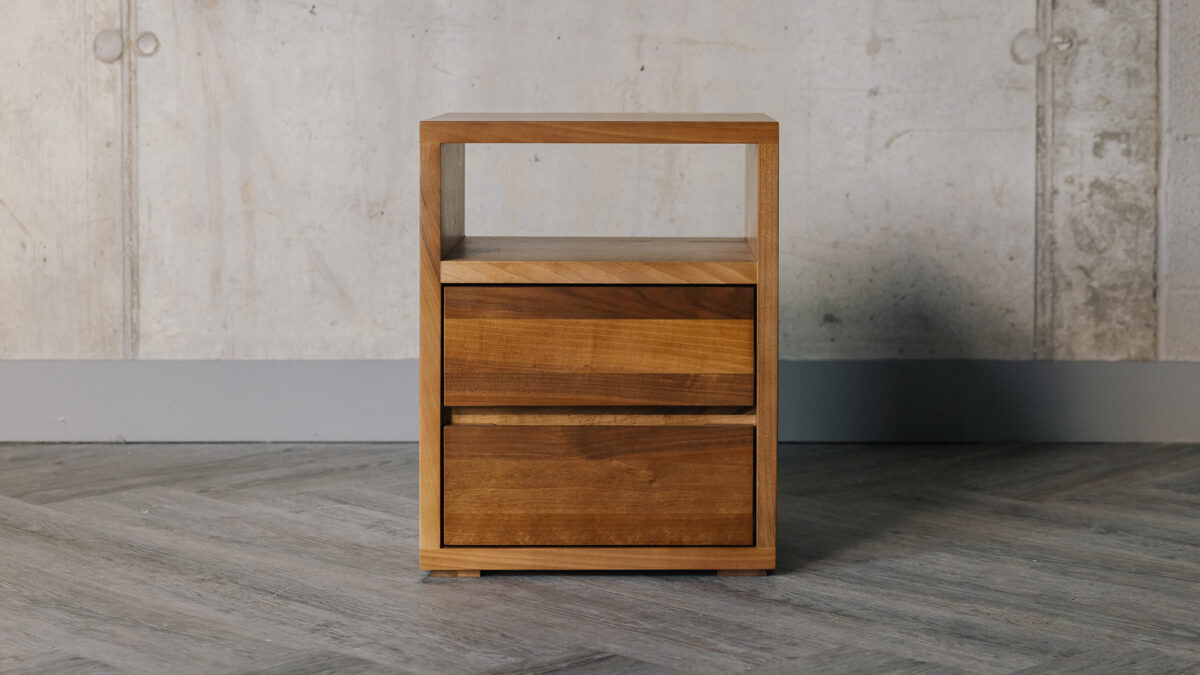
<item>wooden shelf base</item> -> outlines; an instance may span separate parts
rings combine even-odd
[[[775,549],[771,547],[723,547],[717,546],[695,547],[607,547],[446,547],[420,550],[420,565],[422,569],[540,570],[756,570],[773,569],[775,565]]]
[[[744,238],[600,237],[481,237],[467,236],[443,257],[440,266],[442,284],[754,284],[758,275],[754,255]]]

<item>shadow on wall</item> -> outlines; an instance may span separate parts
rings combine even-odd
[[[842,444],[784,446],[779,458],[778,572],[792,571],[845,553],[869,556],[870,545],[922,511],[951,506],[981,462],[994,463],[996,470],[1009,476],[1020,472],[1021,444],[968,445],[972,440],[1009,441],[1037,424],[1036,403],[1019,378],[997,361],[944,360],[784,361],[781,376],[781,438],[831,440]],[[880,294],[862,299],[858,308],[843,308],[842,316],[858,313],[872,319],[873,341],[891,338],[906,357],[949,353],[967,357],[988,352],[988,347],[972,344],[971,336],[1011,335],[1014,327],[1000,319],[993,325],[979,325],[978,313],[968,318],[945,309],[972,305],[963,285],[926,265],[896,263],[878,268],[899,270],[893,275],[876,276],[872,285]]]
[[[976,297],[967,280],[914,254],[872,264],[868,282],[859,284],[848,305],[821,312],[824,316],[796,316],[804,309],[782,308],[783,320],[821,322],[831,343],[847,344],[847,352],[897,354],[888,359],[781,361],[780,400],[789,407],[780,410],[780,437],[792,441],[850,442],[1001,441],[1025,439],[1043,423],[1027,389],[1028,380],[1018,361],[992,361],[997,354],[1022,354],[1032,352],[1031,338],[993,298]],[[781,290],[784,297],[803,298],[804,289]],[[831,319],[840,325],[827,326]]]

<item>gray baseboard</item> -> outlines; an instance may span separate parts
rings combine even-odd
[[[1007,440],[1059,442],[1200,442],[1200,363],[1123,362],[937,361],[783,361],[780,365],[780,440],[788,442],[970,442]],[[0,361],[0,441],[37,442],[146,441],[162,442],[283,441],[404,441],[416,439],[416,360],[390,361]]]
[[[1200,363],[1163,362],[922,361],[786,361],[780,367],[780,439],[789,441],[850,442],[972,442],[995,441],[1067,442],[1200,442]]]
[[[413,359],[389,361],[0,361],[0,441],[127,441],[131,442],[318,441],[391,441],[416,439],[417,361]]]

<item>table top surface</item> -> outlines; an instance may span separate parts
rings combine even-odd
[[[778,142],[779,126],[777,121],[761,113],[452,113],[425,120],[420,123],[421,143],[734,143],[753,144]]]
[[[424,120],[423,123],[499,122],[504,123],[543,123],[547,122],[592,124],[599,123],[682,123],[707,124],[739,124],[756,123],[777,124],[776,120],[762,113],[448,113]]]

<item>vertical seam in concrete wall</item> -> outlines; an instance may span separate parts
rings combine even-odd
[[[1169,105],[1169,12],[1170,0],[1158,0],[1158,103],[1159,107],[1157,201],[1156,225],[1157,241],[1155,278],[1156,282],[1155,299],[1157,308],[1156,335],[1156,358],[1161,361],[1166,353],[1164,338],[1166,332],[1163,328],[1167,317],[1168,295],[1165,284],[1164,271],[1168,269],[1167,260],[1168,251],[1165,245],[1164,222],[1169,196],[1166,189],[1166,181],[1171,146],[1168,135],[1171,124]]]
[[[1036,105],[1035,231],[1034,252],[1034,359],[1053,359],[1053,317],[1055,289],[1053,230],[1051,226],[1051,208],[1053,192],[1053,60],[1044,52],[1037,60]],[[1036,0],[1037,32],[1049,46],[1053,32],[1052,0]]]
[[[122,354],[125,359],[136,359],[138,355],[140,310],[139,285],[139,216],[137,160],[137,99],[136,82],[137,78],[136,27],[136,0],[121,0],[121,12],[122,34],[125,46],[121,64],[121,169],[122,192],[121,196],[123,279],[122,283],[123,297]]]

